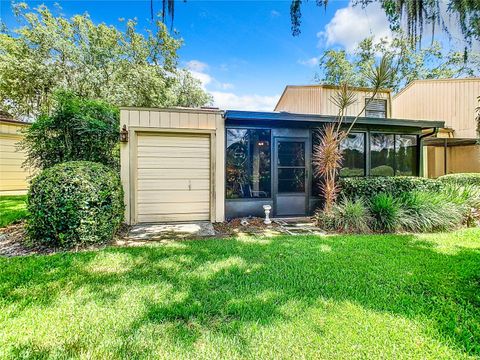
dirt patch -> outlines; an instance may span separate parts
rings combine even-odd
[[[123,223],[111,243],[106,243],[73,248],[69,249],[34,246],[29,245],[26,240],[25,222],[19,222],[0,229],[0,256],[10,257],[30,255],[45,255],[63,252],[76,252],[102,249],[111,244],[118,245],[128,237],[129,227]]]
[[[249,217],[247,218],[238,218],[228,221],[220,223],[214,223],[213,226],[218,236],[235,236],[243,234],[250,235],[282,234],[281,226],[275,222],[273,222],[269,225],[264,224],[264,219],[255,217]]]

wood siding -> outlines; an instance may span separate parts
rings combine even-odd
[[[129,132],[129,142],[121,144],[121,177],[125,192],[126,218],[127,223],[147,222],[204,220],[224,221],[224,171],[225,133],[222,113],[217,110],[189,109],[166,109],[122,108],[120,115],[120,126],[126,125]]]
[[[335,94],[337,90],[335,87],[323,85],[315,85],[313,86],[287,86],[284,91],[275,108],[275,111],[282,111],[294,113],[325,115],[330,115],[334,116],[338,114],[338,107],[332,102],[332,98]],[[356,116],[362,110],[365,105],[365,99],[371,97],[372,93],[364,89],[355,89],[356,99],[355,103],[348,107],[346,116]],[[387,100],[387,117],[390,117],[390,91],[382,91],[377,94],[375,98]]]
[[[18,148],[19,143],[22,139],[20,132],[21,129],[29,125],[25,124],[4,121],[0,121],[0,195],[6,195],[25,194],[28,189],[28,180],[30,176],[30,172],[24,169],[22,165],[25,160],[25,153]]]
[[[477,97],[480,96],[480,78],[474,79],[456,79],[434,80],[417,80],[413,82],[392,98],[393,117],[406,119],[437,120],[445,121],[445,126],[454,129],[454,137],[459,138],[476,138],[475,110],[478,105]]]

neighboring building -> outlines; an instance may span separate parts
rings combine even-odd
[[[448,173],[471,172],[480,172],[480,147],[477,143],[476,122],[476,109],[479,105],[478,98],[480,94],[480,78],[469,78],[465,79],[453,79],[419,80],[414,81],[393,97],[392,102],[393,116],[408,119],[425,119],[429,120],[438,119],[445,121],[445,128],[439,130],[435,137],[425,139],[426,150],[425,163],[425,173],[430,177],[437,177]]]
[[[332,98],[338,90],[339,86],[325,85],[317,85],[295,86],[289,85],[285,87],[284,91],[275,107],[274,111],[304,114],[329,115],[334,116],[338,114],[338,107],[332,102]],[[392,117],[391,104],[391,90],[379,90],[375,97],[375,100],[370,102],[367,106],[366,111],[361,114],[362,116],[380,118],[387,118]],[[351,88],[356,94],[356,102],[347,108],[346,116],[357,116],[366,104],[366,100],[372,96],[371,89],[365,88]]]
[[[30,173],[22,167],[25,157],[25,153],[18,148],[18,144],[22,137],[20,131],[26,126],[30,124],[13,119],[8,113],[0,112],[0,195],[12,195],[25,194],[28,188],[28,180]]]
[[[198,109],[164,109],[122,108],[120,114],[120,125],[126,127],[128,141],[121,144],[121,176],[125,191],[126,211],[126,221],[131,224],[147,222],[209,220],[213,222],[235,217],[263,215],[263,205],[271,205],[273,216],[303,216],[311,214],[319,205],[318,187],[312,174],[312,147],[316,140],[316,130],[326,123],[335,121],[335,116],[329,115],[295,114],[283,112],[226,111]],[[444,127],[444,123],[437,121],[418,121],[373,117],[361,117],[357,122],[351,134],[343,144],[345,151],[345,159],[341,174],[345,176],[388,175],[421,175],[422,152],[422,132]],[[344,120],[347,126],[352,122],[352,116]]]

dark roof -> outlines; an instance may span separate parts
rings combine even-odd
[[[454,146],[459,146],[478,145],[479,143],[477,139],[469,138],[446,138],[428,137],[430,138],[425,138],[424,143],[424,145],[429,146],[441,147],[445,146],[449,147]]]
[[[252,111],[226,110],[224,115],[227,125],[230,120],[234,122],[243,121],[280,122],[296,122],[304,124],[326,123],[335,121],[335,116],[318,115],[310,114],[302,114],[283,112],[262,112]],[[434,128],[441,128],[445,126],[444,121],[416,120],[383,118],[359,117],[356,123],[360,125],[395,126],[419,128],[423,129]],[[355,117],[349,116],[344,119],[344,124],[349,124],[353,121]]]
[[[14,119],[12,115],[5,111],[1,110],[0,111],[0,122],[5,122],[19,124],[25,125],[29,125],[32,124],[24,121]]]

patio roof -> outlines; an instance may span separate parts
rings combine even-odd
[[[284,112],[263,112],[253,111],[225,110],[224,117],[227,123],[238,123],[244,121],[259,121],[263,123],[267,122],[272,125],[276,122],[280,123],[285,122],[296,123],[304,125],[319,123],[326,123],[335,121],[335,117],[323,115],[303,114]],[[423,129],[434,128],[441,128],[445,126],[443,121],[418,120],[383,118],[359,117],[355,124],[363,125],[386,126],[391,126],[417,128]],[[349,116],[344,119],[344,124],[350,124],[354,119],[354,117]]]

